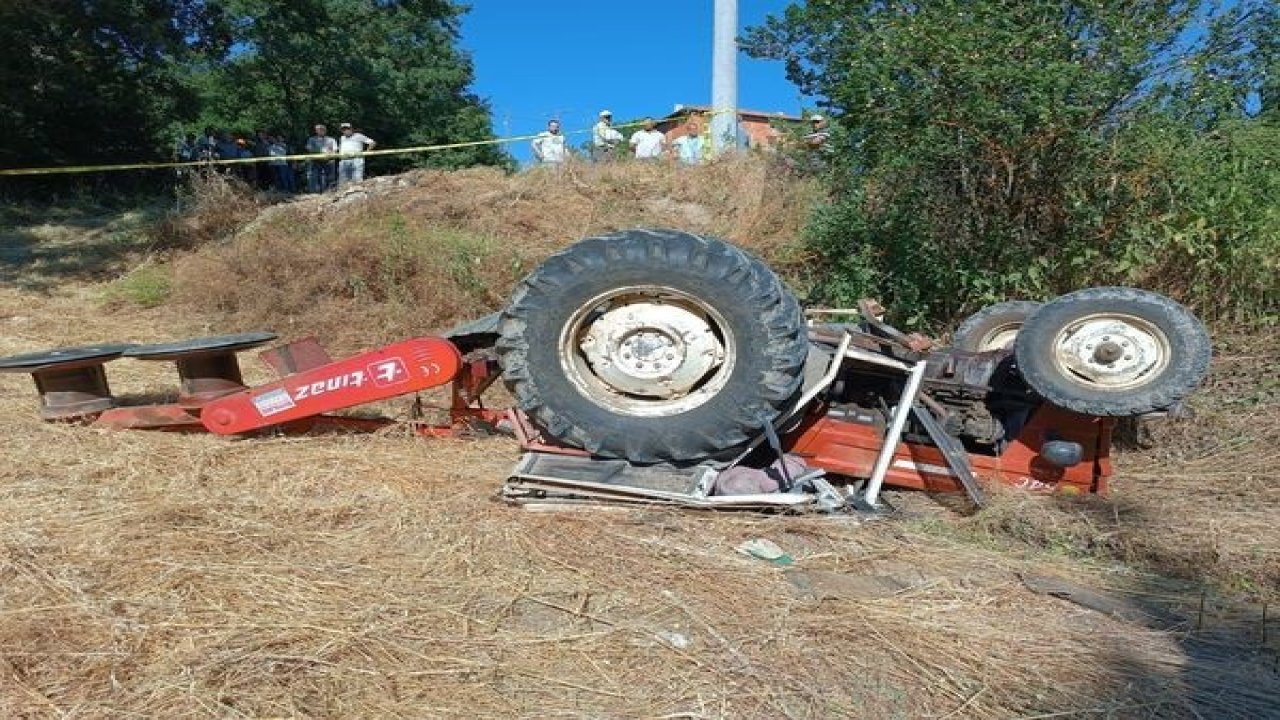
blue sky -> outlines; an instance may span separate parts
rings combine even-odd
[[[471,10],[462,19],[462,46],[472,54],[476,72],[475,92],[491,102],[495,131],[500,136],[532,134],[544,129],[547,120],[557,116],[569,131],[590,127],[600,109],[610,109],[618,120],[649,115],[660,116],[670,113],[675,104],[710,105],[713,0],[677,0],[667,3],[634,3],[605,0],[562,0],[556,3],[519,0],[470,0]],[[797,88],[786,80],[782,62],[753,60],[739,53],[739,107],[797,114],[807,106]],[[739,0],[739,32],[788,6],[787,0]],[[508,144],[506,148],[521,161],[529,160],[528,142]],[[575,145],[584,136],[571,136]]]

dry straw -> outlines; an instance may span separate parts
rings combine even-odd
[[[1277,706],[1276,635],[1263,639],[1258,606],[1229,602],[1228,591],[1275,592],[1278,535],[1267,525],[1278,507],[1274,466],[1280,421],[1265,382],[1276,350],[1250,339],[1252,351],[1230,348],[1214,365],[1213,391],[1197,398],[1198,419],[1161,429],[1158,449],[1122,454],[1114,504],[1000,495],[995,511],[967,520],[937,509],[918,517],[862,526],[822,519],[679,512],[657,508],[534,514],[496,502],[494,495],[517,452],[510,440],[424,441],[401,433],[236,440],[200,435],[113,433],[38,422],[27,378],[0,374],[0,717],[911,718],[1263,717]],[[681,174],[608,168],[514,178],[483,172],[410,175],[410,185],[344,209],[308,204],[262,220],[252,234],[178,258],[178,276],[191,282],[186,311],[106,309],[85,301],[101,288],[70,281],[47,295],[0,288],[0,354],[101,340],[158,340],[272,324],[289,334],[335,333],[345,349],[440,326],[497,300],[519,269],[492,262],[517,255],[524,266],[576,236],[644,220],[737,236],[776,258],[795,231],[750,218],[792,207],[755,168],[712,167]],[[412,237],[451,238],[462,257],[477,238],[490,244],[477,268],[416,256],[406,265],[345,266],[318,251],[394,242],[396,216]],[[1029,572],[1065,578],[1154,609],[1155,624],[1123,620],[1027,589],[1020,578]],[[346,272],[367,279],[407,269],[415,301],[324,294]],[[121,361],[109,367],[117,393],[164,393],[174,385],[171,368]],[[753,537],[773,540],[797,559],[789,569],[744,556],[734,548]],[[1215,579],[1217,590],[1205,596],[1142,568]],[[222,315],[201,308],[195,297],[211,298]],[[906,505],[932,507],[926,498],[904,496]],[[304,288],[306,301],[276,306]],[[266,376],[247,361],[251,382]]]

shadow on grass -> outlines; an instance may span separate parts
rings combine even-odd
[[[1280,629],[1275,622],[1275,608],[1266,604],[1227,598],[1192,583],[1156,577],[1100,596],[1107,599],[1102,607],[1086,606],[1147,630],[1156,641],[1172,639],[1173,654],[1138,650],[1136,644],[1115,643],[1105,656],[1118,677],[1135,678],[1134,691],[1114,700],[1123,704],[1109,709],[1114,717],[1255,719],[1280,717]]]
[[[1155,516],[1165,508],[1153,506],[1143,499],[1054,496],[1040,496],[1011,492],[998,494],[994,505],[966,522],[961,534],[977,541],[1007,547],[1022,545],[1112,568],[1105,576],[1088,581],[1042,576],[1023,576],[1027,588],[1094,611],[1080,616],[1082,623],[1099,622],[1094,613],[1134,626],[1136,641],[1100,623],[1096,632],[1107,666],[1126,683],[1123,692],[1099,689],[1098,712],[1105,717],[1146,718],[1280,718],[1280,609],[1274,605],[1275,588],[1258,588],[1250,595],[1214,576],[1223,560],[1208,539],[1180,533],[1175,539],[1155,537],[1164,527],[1179,525],[1179,518]]]
[[[147,211],[105,211],[99,216],[59,217],[62,213],[51,211],[45,218],[32,217],[0,220],[0,283],[28,291],[45,292],[69,280],[90,281],[107,279],[121,272],[130,258],[149,249],[152,242],[147,227],[153,218]]]

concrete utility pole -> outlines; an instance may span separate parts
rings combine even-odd
[[[737,147],[737,51],[736,38],[738,23],[738,0],[714,0],[712,106],[714,113],[711,123],[711,147],[713,156]]]

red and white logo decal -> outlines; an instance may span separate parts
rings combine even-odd
[[[368,368],[369,374],[373,379],[375,385],[381,387],[402,383],[409,380],[409,374],[404,363],[399,357],[370,364]]]
[[[294,391],[293,399],[298,401],[350,387],[359,388],[367,381],[367,373],[363,370],[356,370],[344,374],[320,380],[297,387]]]

